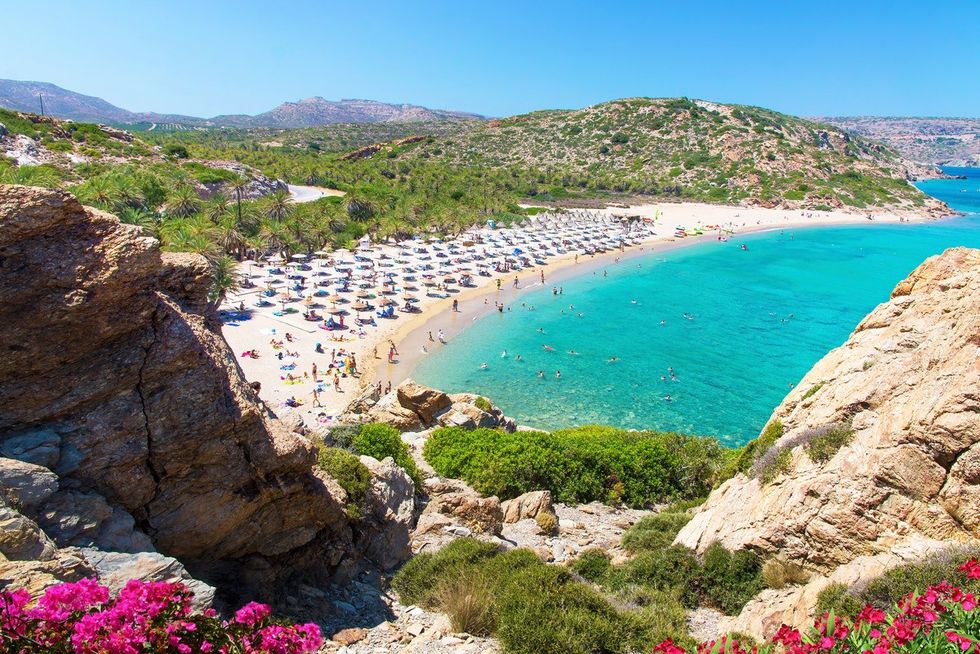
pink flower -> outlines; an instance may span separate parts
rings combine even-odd
[[[267,618],[271,615],[271,608],[267,605],[262,604],[255,602],[250,602],[239,609],[235,614],[235,622],[248,626],[253,626]]]
[[[958,570],[965,573],[968,579],[980,579],[980,565],[976,558],[971,558],[962,565]]]

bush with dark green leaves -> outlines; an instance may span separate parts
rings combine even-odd
[[[359,517],[371,482],[371,476],[369,470],[360,461],[357,456],[344,449],[329,447],[321,447],[318,454],[318,464],[319,468],[330,475],[344,489],[348,497],[347,514],[352,517]]]
[[[623,548],[632,553],[649,550],[663,549],[669,546],[682,528],[690,521],[691,516],[685,513],[669,513],[665,512],[645,517],[628,529],[623,535],[621,542]]]
[[[421,486],[421,478],[414,460],[411,456],[407,446],[401,439],[399,431],[393,427],[383,424],[364,424],[351,440],[351,448],[360,454],[370,456],[380,461],[388,457],[393,458],[396,464],[403,468],[415,483],[417,488]]]
[[[424,456],[440,475],[465,480],[481,493],[510,499],[532,490],[550,490],[558,501],[569,503],[600,501],[643,507],[670,500],[698,498],[707,495],[714,483],[727,451],[714,439],[648,431],[632,432],[601,426],[586,426],[547,433],[534,431],[513,433],[490,429],[469,430],[451,427],[436,430],[425,444]]]

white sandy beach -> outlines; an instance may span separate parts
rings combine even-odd
[[[679,247],[755,231],[828,225],[923,221],[925,217],[876,213],[871,216],[841,212],[811,212],[684,203],[674,203],[565,213],[563,220],[546,213],[520,228],[472,230],[455,242],[368,245],[354,253],[324,253],[312,260],[294,259],[310,268],[307,272],[291,267],[289,273],[305,276],[304,286],[283,303],[281,292],[296,280],[286,282],[286,275],[267,275],[268,266],[246,261],[240,268],[257,286],[230,293],[221,309],[232,310],[245,305],[249,319],[228,322],[222,330],[249,381],[261,383],[261,397],[276,411],[291,397],[302,403],[298,409],[308,422],[330,422],[370,384],[396,384],[407,377],[421,357],[441,344],[429,341],[428,332],[450,338],[500,303],[506,306],[523,292],[543,285],[550,285],[633,256]],[[413,313],[395,311],[395,318],[375,318],[376,326],[357,327],[354,323],[358,289],[373,308],[358,315],[373,316],[386,296],[402,306],[408,296],[420,311]],[[344,311],[344,330],[326,331],[322,321],[306,321],[303,314],[311,304],[322,318],[331,318],[330,310]],[[334,390],[331,361],[339,365],[351,354],[357,359],[358,376],[340,376],[339,392]],[[517,261],[528,256],[533,267],[507,272],[494,272],[492,266],[505,260]],[[367,287],[367,274],[373,274],[378,286],[360,289],[352,282],[349,290],[339,293],[332,287],[346,277]],[[459,278],[471,274],[472,286],[449,285],[440,290],[443,277]],[[319,407],[313,405],[312,366],[315,362],[320,380]],[[634,222],[628,235],[618,220],[621,216],[639,216],[648,220]],[[587,254],[590,242],[608,244],[605,253]],[[255,307],[263,292],[271,292],[271,306]],[[399,349],[393,363],[387,363],[390,341]],[[702,229],[702,235],[677,237],[678,227],[691,233]],[[325,297],[300,298],[319,288]],[[393,285],[379,286],[390,271]],[[241,355],[253,349],[260,355],[257,359]],[[297,312],[280,315],[283,308],[293,307]],[[283,348],[273,348],[272,340],[283,342]],[[275,280],[274,291],[269,291],[268,280]],[[453,299],[458,302],[458,311],[452,311]],[[318,342],[324,352],[314,351]],[[513,256],[513,247],[523,251]],[[424,247],[425,253],[411,252]]]

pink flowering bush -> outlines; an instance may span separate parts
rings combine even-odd
[[[799,630],[783,625],[774,636],[771,645],[746,650],[735,640],[724,638],[697,646],[697,654],[770,654],[775,649],[789,654],[980,654],[980,612],[976,611],[977,599],[973,594],[945,582],[928,588],[920,594],[909,594],[889,612],[867,606],[852,618],[838,616],[832,611],[824,614],[807,634],[801,634]],[[980,563],[971,558],[958,569],[970,580],[980,579]],[[668,639],[654,648],[654,654],[688,654],[681,648]]]
[[[272,620],[270,607],[252,602],[239,609],[232,620],[221,620],[212,609],[194,615],[191,608],[192,594],[180,583],[129,581],[116,598],[111,598],[108,589],[91,579],[84,579],[76,583],[65,583],[49,588],[34,604],[27,590],[0,591],[0,654],[30,654],[42,652],[56,654],[144,654],[148,652],[174,654],[303,654],[316,651],[323,641],[319,629],[315,624],[285,625]]]

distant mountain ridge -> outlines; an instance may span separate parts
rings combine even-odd
[[[890,146],[909,159],[923,163],[956,166],[980,166],[980,118],[928,117],[891,117],[855,116],[851,117],[827,117],[817,119],[835,125],[851,132],[880,141]]]
[[[208,118],[150,112],[133,112],[116,106],[101,98],[71,91],[46,82],[8,80],[0,79],[0,107],[40,114],[41,104],[39,97],[44,100],[44,114],[78,121],[124,125],[143,123],[180,123],[189,126],[222,126],[296,128],[338,123],[415,122],[449,120],[471,120],[483,118],[476,114],[428,108],[409,104],[396,104],[359,99],[328,100],[318,96],[303,99],[296,102],[286,102],[266,112],[256,115],[225,115]]]

